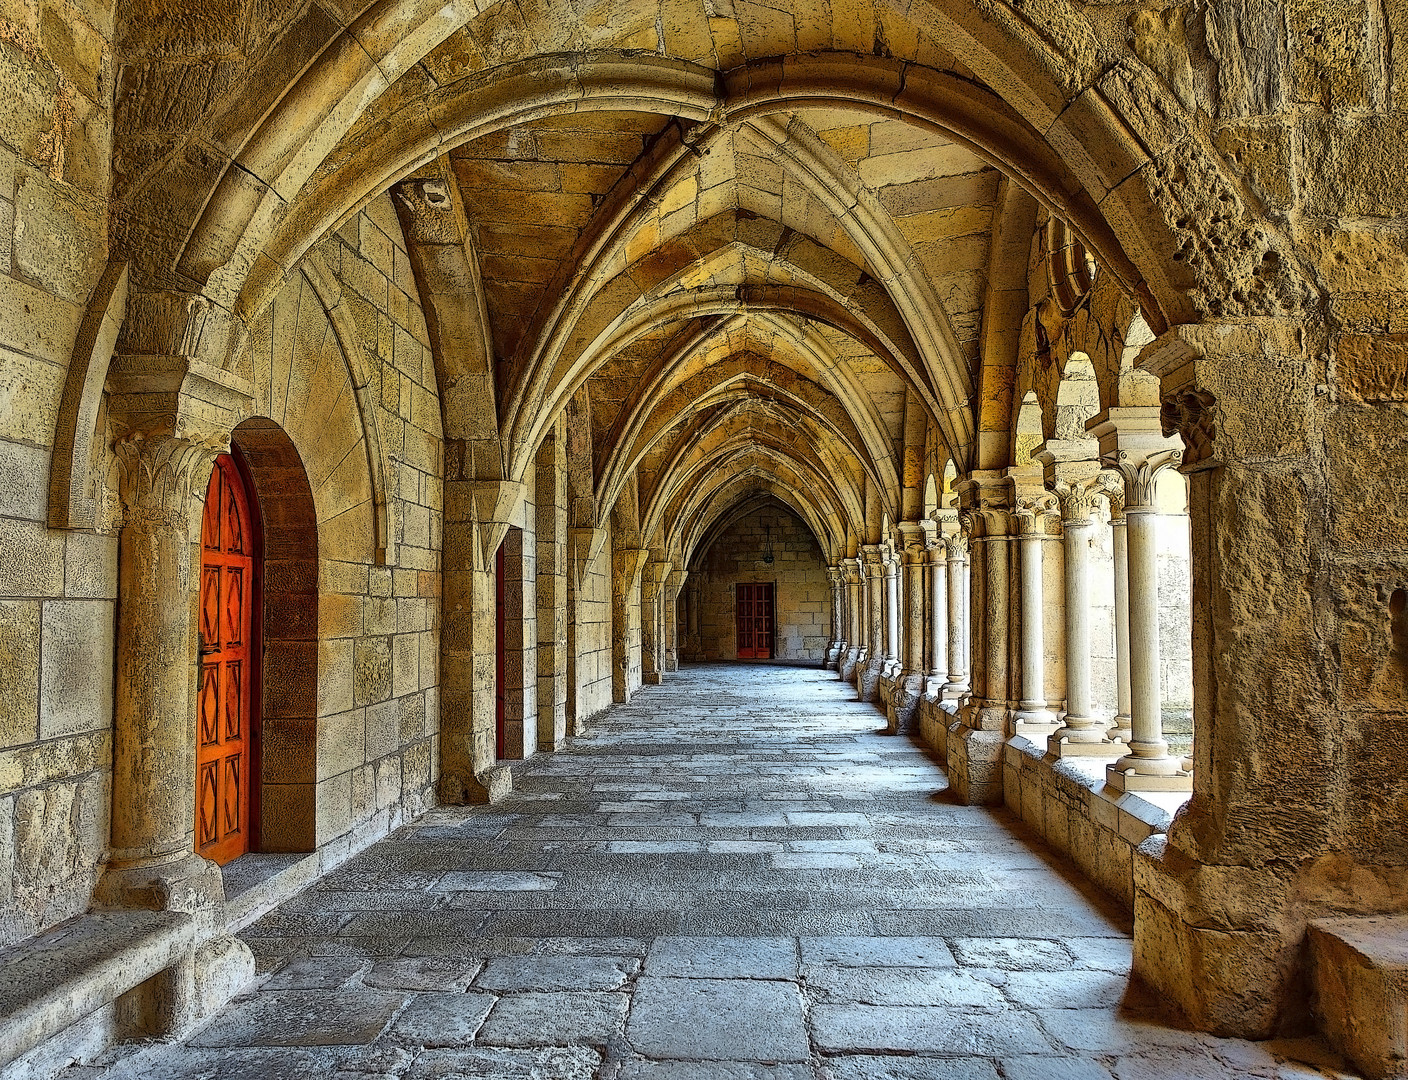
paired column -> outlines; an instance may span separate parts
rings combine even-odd
[[[926,671],[925,654],[926,595],[925,568],[929,560],[926,546],[933,536],[935,529],[933,521],[904,522],[898,527],[903,541],[902,558],[904,582],[904,620],[903,654],[896,684],[893,688],[887,710],[888,728],[893,732],[911,732],[916,729],[919,704],[924,695]],[[895,612],[892,608],[891,616],[893,621]]]
[[[678,670],[679,656],[678,629],[679,618],[678,607],[678,599],[689,572],[682,570],[675,570],[670,573],[665,586],[664,625],[665,650],[664,659],[664,671],[673,672]]]
[[[968,622],[968,540],[961,530],[956,530],[944,535],[945,566],[947,579],[948,633],[947,678],[941,690],[943,701],[950,703],[950,709],[956,709],[958,701],[969,692],[968,650],[970,637]]]
[[[926,539],[926,558],[929,593],[927,615],[927,669],[925,675],[925,695],[932,700],[940,696],[946,675],[949,629],[948,591],[944,540],[936,531]]]
[[[1117,472],[1122,481],[1127,582],[1130,731],[1127,754],[1107,767],[1107,783],[1117,790],[1191,790],[1191,774],[1183,768],[1183,761],[1170,755],[1162,733],[1162,709],[1158,598],[1157,533],[1158,507],[1156,493],[1157,478],[1164,469],[1177,466],[1183,458],[1178,439],[1163,437],[1158,414],[1152,409],[1111,408],[1087,425],[1099,439],[1103,461]],[[1116,552],[1116,574],[1121,561]]]
[[[855,669],[862,656],[862,609],[861,596],[862,564],[858,558],[848,558],[841,561],[844,585],[848,643],[840,658],[838,672],[840,679],[849,682],[854,679]]]
[[[1056,713],[1049,707],[1046,696],[1045,630],[1045,604],[1043,571],[1044,547],[1050,540],[1047,525],[1055,505],[1055,499],[1048,495],[1022,497],[1015,515],[1020,547],[1021,677],[1021,697],[1013,714],[1014,734],[1045,737],[1057,723]]]
[[[1114,581],[1114,609],[1117,710],[1108,737],[1113,741],[1127,744],[1131,736],[1131,692],[1130,673],[1129,588],[1126,523],[1124,513],[1123,485],[1121,481],[1110,495]]]
[[[830,635],[823,665],[824,669],[837,670],[840,665],[840,659],[846,647],[845,637],[846,633],[843,618],[844,575],[840,564],[828,566],[827,574],[830,586],[831,611],[830,624]]]
[[[665,667],[664,646],[664,586],[672,565],[669,561],[656,560],[649,563],[642,585],[641,617],[642,621],[642,683],[649,685],[659,685]]]
[[[1058,479],[1054,486],[1061,503],[1065,551],[1064,613],[1067,710],[1063,725],[1048,738],[1048,755],[1053,758],[1072,756],[1106,758],[1122,754],[1125,744],[1111,741],[1105,722],[1095,716],[1092,698],[1092,669],[1089,598],[1091,548],[1096,524],[1093,516],[1099,496],[1109,493],[1119,481],[1110,473],[1090,472],[1098,466],[1097,462],[1082,463],[1086,475],[1078,479]]]
[[[862,559],[864,571],[863,599],[865,608],[866,652],[864,662],[857,667],[857,687],[859,699],[863,701],[875,701],[877,694],[879,680],[885,664],[884,629],[885,625],[883,548],[877,544],[862,546]]]
[[[901,560],[899,554],[891,548],[886,548],[884,564],[885,588],[885,662],[884,675],[892,678],[900,668],[900,653],[899,624]]]

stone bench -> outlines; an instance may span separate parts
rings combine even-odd
[[[9,1066],[57,1036],[82,1030],[85,1022],[155,976],[190,959],[196,949],[195,919],[187,913],[135,910],[96,913],[74,917],[47,932],[0,951],[0,1075],[10,1075]],[[120,1036],[139,1016],[120,1016],[115,1008],[103,1023]],[[129,1011],[143,1013],[150,1007],[144,1003]]]
[[[1372,1080],[1408,1079],[1408,916],[1367,916],[1322,919],[1311,922],[1308,931],[1313,1006],[1316,1018],[1328,1039]]]

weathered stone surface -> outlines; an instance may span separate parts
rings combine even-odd
[[[669,979],[644,976],[638,982],[626,1035],[635,1050],[652,1057],[684,1059],[700,1058],[730,1060],[803,1061],[810,1055],[802,1019],[801,1000],[795,987],[788,984],[746,980]]]

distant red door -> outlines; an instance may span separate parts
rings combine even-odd
[[[739,659],[771,659],[774,613],[774,586],[770,583],[739,583],[736,587],[736,609],[737,655]]]
[[[222,866],[250,849],[251,691],[254,682],[252,636],[255,540],[251,530],[250,500],[236,464],[229,455],[219,456],[208,485],[202,527],[202,553],[199,607],[201,652],[197,713],[195,850]]]
[[[502,544],[496,555],[495,574],[496,599],[495,650],[496,758],[504,759],[506,746],[505,725],[505,553]]]

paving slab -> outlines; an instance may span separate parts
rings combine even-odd
[[[789,1062],[806,1061],[811,1055],[803,1020],[801,996],[794,984],[751,980],[718,980],[641,977],[638,981],[627,1027],[627,1040],[638,1053],[652,1058]]]
[[[478,1042],[485,1045],[520,1047],[584,1045],[601,1046],[621,1035],[629,1002],[628,996],[620,993],[547,992],[505,995],[498,1000],[478,1035]]]
[[[1132,952],[1128,917],[1081,880],[1003,808],[965,807],[933,798],[947,786],[943,773],[913,740],[879,735],[880,714],[827,671],[713,664],[685,669],[602,715],[561,751],[514,764],[515,791],[497,806],[440,807],[365,849],[242,932],[267,980],[182,1044],[155,1044],[71,1071],[60,1080],[799,1080],[1200,1080],[1204,1077],[1324,1080],[1333,1059],[1302,1039],[1257,1045],[1179,1031],[1129,981]]]

